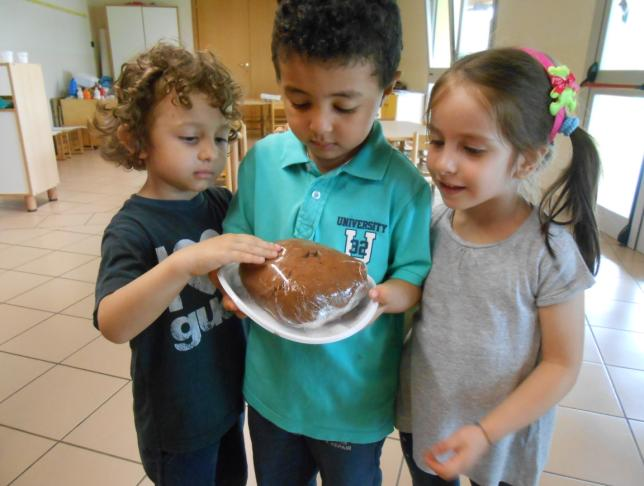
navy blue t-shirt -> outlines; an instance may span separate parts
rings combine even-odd
[[[242,391],[245,339],[240,320],[223,310],[220,293],[205,275],[192,279],[156,321],[129,342],[132,350],[131,372],[133,387],[135,423],[140,447],[176,452],[189,452],[214,443],[235,423],[243,409]],[[189,201],[154,200],[135,195],[128,200],[106,228],[102,243],[102,257],[96,287],[96,304],[93,324],[98,327],[97,316],[98,305],[103,298],[140,276],[178,249],[222,233],[222,224],[231,196],[227,189],[215,188],[202,192]]]

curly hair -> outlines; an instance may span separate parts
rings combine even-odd
[[[143,170],[146,164],[138,157],[149,144],[150,115],[155,105],[171,92],[174,103],[188,109],[192,108],[189,95],[196,92],[206,95],[211,106],[219,108],[226,119],[230,121],[233,129],[241,118],[239,107],[241,91],[224,65],[219,62],[211,52],[201,51],[193,54],[182,48],[168,44],[160,43],[137,56],[133,61],[123,64],[120,75],[114,85],[117,104],[111,108],[106,104],[99,104],[93,123],[95,128],[105,137],[101,146],[102,157],[128,169]],[[127,146],[118,138],[117,132],[120,126],[126,126],[130,136],[131,144]],[[237,132],[231,130],[231,139]]]
[[[337,62],[343,65],[366,61],[373,63],[380,87],[384,88],[393,82],[400,60],[402,48],[402,26],[399,8],[395,0],[280,0],[277,8],[272,35],[272,59],[278,81],[280,77],[279,61],[286,61],[290,55],[295,54],[314,61]]]

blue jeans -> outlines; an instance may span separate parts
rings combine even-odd
[[[249,427],[253,450],[255,472],[258,486],[315,486],[317,473],[320,472],[323,484],[334,486],[380,486],[382,482],[382,474],[380,468],[380,457],[384,440],[368,444],[360,444],[319,440],[285,431],[260,415],[257,411],[249,406],[248,411]]]
[[[246,486],[248,473],[243,433],[243,414],[236,424],[215,443],[209,446],[195,451],[184,453],[176,453],[159,450],[144,449],[140,451],[143,465],[147,476],[158,486]]]

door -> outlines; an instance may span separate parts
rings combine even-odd
[[[107,6],[106,10],[113,70],[115,78],[119,76],[122,64],[141,52],[145,50],[145,40],[142,21],[141,7],[131,6]]]
[[[145,44],[148,49],[160,41],[176,45],[180,45],[178,25],[178,16],[176,7],[144,7],[142,10],[142,18],[144,30]]]
[[[644,234],[642,213],[644,205],[644,182],[643,178],[644,146],[642,139],[644,120],[644,58],[641,54],[641,48],[644,44],[644,2],[637,0],[605,0],[604,18],[596,59],[597,68],[596,75],[589,76],[591,82],[585,85],[590,89],[590,108],[587,113],[587,128],[595,139],[601,156],[603,168],[599,186],[597,218],[601,230],[624,244],[642,251],[644,247]]]
[[[239,83],[246,98],[258,98],[261,93],[278,93],[271,58],[270,47],[273,18],[276,6],[275,0],[237,0],[233,2],[226,0],[193,0],[193,22],[195,26],[195,36],[197,49],[211,49],[231,72],[235,80]]]

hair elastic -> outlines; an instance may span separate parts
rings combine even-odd
[[[549,106],[549,110],[554,119],[552,128],[549,135],[549,140],[552,144],[557,133],[561,133],[569,137],[579,125],[579,118],[573,115],[577,105],[577,93],[579,90],[579,86],[574,75],[566,65],[556,66],[550,58],[545,54],[537,50],[529,48],[522,48],[522,50],[530,55],[542,65],[548,74],[552,88],[550,92],[550,96],[553,100]]]

